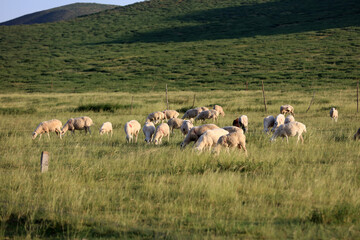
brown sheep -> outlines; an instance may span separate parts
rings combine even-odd
[[[244,151],[247,156],[246,141],[246,136],[244,135],[242,130],[240,128],[240,131],[236,131],[223,136],[218,139],[215,149],[214,149],[216,153],[219,153],[221,147],[226,147],[227,149],[232,148],[238,147],[239,149],[243,148]]]
[[[209,130],[220,128],[214,124],[204,124],[206,125],[197,126],[190,129],[190,130],[181,144],[181,148],[185,148],[191,141],[197,141],[202,134]]]

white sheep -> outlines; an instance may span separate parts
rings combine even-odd
[[[294,111],[294,107],[290,105],[286,104],[288,105],[282,105],[280,108],[280,113],[284,115],[288,113],[289,113],[294,116],[295,116]]]
[[[273,132],[281,125],[285,123],[285,116],[282,114],[280,114],[276,116],[274,125],[271,131]]]
[[[295,120],[295,119],[292,115],[288,115],[285,119],[284,124],[291,123],[289,122],[294,122]]]
[[[111,122],[106,122],[104,123],[103,123],[99,130],[99,134],[102,135],[105,133],[108,135],[108,133],[110,133],[112,137],[113,133],[113,129],[112,124]]]
[[[207,119],[213,119],[213,121],[216,121],[219,115],[219,112],[218,111],[214,109],[209,109],[211,110],[206,110],[199,113],[195,119],[195,121],[201,120],[202,121],[206,120]]]
[[[126,139],[128,143],[133,143],[133,142],[137,143],[138,134],[139,134],[141,127],[140,123],[136,120],[131,120],[125,124],[124,128],[126,135]]]
[[[168,124],[171,131],[173,134],[173,130],[176,129],[180,129],[182,124],[184,120],[183,119],[175,118],[170,118],[167,123]]]
[[[203,150],[207,148],[208,148],[210,151],[212,147],[215,146],[220,137],[229,133],[229,132],[221,128],[219,128],[217,129],[209,130],[202,134],[196,142],[194,146],[194,149],[201,152]]]
[[[170,134],[170,129],[168,124],[166,123],[162,123],[156,128],[154,136],[152,141],[153,141],[155,145],[161,144],[162,142],[162,138],[167,136],[169,142]]]
[[[226,126],[221,129],[223,129],[229,132],[230,133],[240,131],[243,133],[245,133],[242,131],[244,130],[236,126]]]
[[[354,140],[360,139],[360,127],[355,134],[354,136]]]
[[[167,110],[163,111],[163,112],[165,116],[165,119],[177,118],[179,115],[179,113],[175,110]]]
[[[55,132],[60,138],[61,140],[61,129],[62,125],[61,121],[56,119],[51,119],[53,120],[44,121],[39,124],[32,134],[32,139],[34,140],[40,133],[39,141],[41,138],[42,134],[47,133],[49,140],[50,138],[49,132]]]
[[[202,134],[204,133],[208,130],[210,130],[220,128],[214,124],[206,124],[204,125],[192,127],[181,144],[181,148],[183,148],[192,141],[197,141]]]
[[[150,143],[153,136],[155,132],[155,125],[151,122],[146,122],[143,127],[143,132],[145,136],[145,141],[148,143]]]
[[[180,128],[181,131],[183,135],[187,135],[189,131],[193,126],[193,120],[195,119],[191,118],[190,120],[184,120]]]
[[[212,109],[214,109],[219,112],[219,113],[221,116],[225,116],[225,114],[222,107],[219,105],[214,105],[214,108]]]
[[[286,137],[288,143],[288,137],[299,135],[298,136],[297,144],[301,138],[303,144],[304,141],[302,135],[303,132],[306,132],[306,127],[304,124],[294,121],[296,122],[291,122],[287,124],[283,124],[278,127],[275,131],[273,135],[270,140],[273,141],[278,137],[281,136],[282,138]]]
[[[165,114],[162,112],[158,111],[156,112],[150,113],[147,118],[146,121],[147,122],[154,122],[156,124],[159,122],[164,120],[165,118]]]
[[[62,129],[61,134],[64,135],[68,130],[72,131],[73,134],[75,134],[75,130],[85,130],[85,134],[87,134],[88,131],[91,135],[91,131],[90,128],[93,124],[93,122],[91,118],[86,116],[82,116],[84,117],[71,118],[66,122]]]
[[[266,133],[268,133],[269,128],[272,128],[274,125],[275,121],[275,117],[271,115],[270,115],[266,117],[265,117],[263,121],[264,131]]]
[[[337,122],[338,116],[338,110],[335,108],[331,108],[330,112],[330,116],[332,119],[333,120],[336,122]]]
[[[239,149],[243,148],[245,155],[247,155],[246,142],[246,137],[241,129],[238,131],[230,132],[229,134],[222,136],[218,139],[217,143],[214,149],[214,153],[215,152],[218,154],[221,148],[222,147],[226,147],[228,151],[230,149],[228,148],[233,148],[238,147]]]
[[[201,112],[206,110],[210,110],[206,107],[197,107],[199,108],[190,109],[186,111],[182,118],[183,119],[189,118],[188,119],[194,118]]]
[[[243,129],[244,133],[246,133],[248,129],[248,117],[245,115],[241,115],[241,116],[233,121],[233,126],[236,126]]]

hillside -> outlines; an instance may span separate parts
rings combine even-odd
[[[114,8],[117,6],[113,5],[108,5],[92,3],[74,3],[76,4],[71,4],[59,7],[33,13],[22,16],[2,23],[0,25],[8,25],[6,26],[14,25],[35,24],[53,22],[64,21],[68,20],[73,19],[80,16],[87,15],[95,13]]]
[[[347,88],[355,86],[359,75],[360,37],[360,4],[355,0],[296,1],[238,0],[151,0],[75,19],[71,21],[47,24],[20,26],[0,26],[0,92],[41,92],[132,91],[162,90],[167,83],[170,90],[184,90],[201,91],[215,89],[224,89],[243,90],[247,81],[249,89],[259,89],[261,81],[265,82],[267,89],[306,90],[317,88]]]

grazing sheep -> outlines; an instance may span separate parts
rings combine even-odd
[[[184,135],[188,134],[189,130],[193,127],[193,120],[195,119],[191,118],[190,120],[185,120],[183,121],[181,126],[180,129],[183,135]]]
[[[126,135],[126,139],[128,143],[132,143],[133,142],[137,143],[138,134],[139,134],[141,127],[140,123],[136,120],[131,120],[125,124],[124,128]],[[135,136],[135,140],[134,138]]]
[[[91,135],[90,126],[94,125],[92,119],[86,116],[82,116],[84,117],[71,118],[66,122],[62,129],[61,134],[64,135],[68,130],[72,131],[73,134],[75,134],[75,130],[85,130],[85,134],[87,134],[88,131]]]
[[[238,147],[239,149],[243,148],[245,155],[247,155],[246,142],[246,137],[241,129],[240,130],[242,131],[236,131],[220,137],[217,142],[216,147],[215,145],[214,152],[216,152],[218,154],[221,148],[222,147],[226,147],[228,151],[230,149],[228,148],[233,148]]]
[[[204,124],[206,125],[197,126],[190,129],[190,130],[181,144],[181,148],[183,148],[192,141],[197,141],[200,136],[208,130],[210,130],[220,128],[214,124]]]
[[[202,134],[197,141],[194,146],[194,149],[201,152],[203,150],[206,148],[208,148],[210,151],[212,147],[216,145],[217,142],[220,137],[229,133],[229,132],[221,128],[219,128],[217,129],[209,130]]]
[[[147,122],[154,122],[156,124],[161,121],[165,119],[165,114],[162,112],[158,111],[156,112],[150,113],[147,118],[146,121]]]
[[[359,139],[360,139],[360,127],[355,134],[354,136],[354,140]]]
[[[155,145],[161,144],[162,142],[162,138],[167,136],[169,142],[170,133],[170,129],[168,124],[166,123],[162,123],[157,127],[152,141],[153,141]]]
[[[184,120],[183,119],[175,118],[170,118],[167,123],[168,124],[171,131],[173,134],[173,130],[176,129],[180,129],[181,126]]]
[[[269,128],[272,128],[274,126],[275,120],[274,116],[270,115],[266,117],[265,117],[263,121],[264,131],[266,133],[268,133]]]
[[[271,131],[273,132],[281,125],[285,123],[285,116],[283,114],[279,114],[275,119],[275,122],[273,127]]]
[[[243,129],[244,133],[246,133],[248,128],[248,117],[245,115],[241,115],[241,116],[233,121],[233,126],[236,126]]]
[[[213,109],[209,109],[211,110],[206,110],[199,113],[195,119],[195,121],[201,120],[203,121],[207,119],[213,119],[213,121],[217,120],[218,116],[219,116],[219,112]]]
[[[285,124],[292,122],[296,121],[295,120],[295,118],[291,115],[290,115],[286,117],[284,123]]]
[[[212,109],[214,109],[219,112],[219,113],[221,116],[225,116],[225,114],[222,107],[218,105],[214,105],[214,108]]]
[[[337,122],[338,116],[338,110],[335,108],[331,108],[330,112],[330,116],[332,119],[333,120],[336,122]]]
[[[301,138],[303,144],[304,141],[302,135],[303,132],[306,132],[306,127],[304,124],[294,121],[296,122],[291,122],[287,124],[283,124],[278,127],[275,131],[273,135],[270,140],[273,141],[278,137],[280,136],[284,138],[285,137],[286,137],[288,143],[288,137],[290,136],[294,136],[298,135],[298,137],[297,144]]]
[[[151,122],[146,122],[143,127],[143,132],[145,136],[145,141],[148,143],[150,143],[153,136],[155,132],[155,125]]]
[[[99,130],[99,134],[102,135],[105,133],[108,135],[108,133],[110,133],[112,137],[113,133],[113,129],[112,124],[111,122],[106,122],[104,123],[103,123]]]
[[[208,110],[210,110],[206,107],[197,107],[199,108],[190,109],[186,111],[182,118],[182,119],[189,118],[187,119],[195,118],[200,112]]]
[[[243,133],[243,130],[240,128],[236,126],[228,126],[221,128],[229,132],[230,133],[240,131]]]
[[[163,112],[165,116],[165,119],[177,118],[179,115],[180,114],[176,111],[174,110],[167,110],[163,111]]]
[[[55,132],[60,138],[61,140],[61,129],[62,125],[61,121],[60,121],[56,119],[51,119],[53,120],[44,121],[39,124],[32,134],[32,139],[34,140],[40,133],[39,141],[41,138],[42,134],[47,133],[49,140],[50,138],[49,132]]]
[[[288,105],[282,105],[280,108],[280,113],[284,115],[287,113],[289,113],[294,116],[295,116],[294,112],[294,108],[292,106],[287,104]]]

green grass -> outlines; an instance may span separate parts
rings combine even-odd
[[[223,105],[226,116],[218,121],[219,126],[231,125],[233,119],[244,113],[249,116],[249,132],[247,136],[248,158],[241,152],[233,151],[215,156],[208,152],[197,154],[189,146],[184,150],[180,150],[180,143],[183,138],[178,131],[160,146],[145,144],[142,132],[137,144],[126,144],[123,126],[129,120],[136,119],[143,124],[148,113],[165,109],[164,93],[148,93],[20,94],[1,94],[0,99],[3,109],[35,109],[35,112],[0,112],[0,214],[1,218],[0,238],[136,238],[194,239],[203,238],[328,239],[335,238],[358,239],[360,235],[359,226],[360,200],[359,143],[352,140],[353,135],[359,126],[359,116],[356,112],[355,92],[351,90],[338,91],[317,91],[314,102],[309,112],[305,112],[312,97],[312,93],[268,91],[268,113],[262,112],[261,91],[214,91],[206,93],[196,93],[196,106],[208,106],[215,103]],[[262,133],[262,121],[264,116],[278,114],[280,105],[290,103],[295,107],[296,119],[306,125],[305,143],[297,145],[294,137],[288,144],[280,139],[273,143],[269,142],[269,136]],[[40,140],[31,141],[31,133],[41,121],[57,118],[65,123],[68,118],[82,115],[90,116],[94,122],[91,137],[79,132],[74,136],[67,133],[62,141],[52,134],[50,140],[45,136]],[[179,92],[169,91],[170,109],[178,109],[192,105],[194,92]],[[41,175],[39,166],[41,151],[50,151],[50,171]],[[114,128],[113,138],[98,135],[98,129],[104,121],[112,121]],[[82,106],[113,106],[113,112],[89,108],[84,112],[73,111]],[[339,110],[339,123],[332,123],[328,113],[331,106],[337,106]],[[116,106],[128,106],[132,100],[137,107],[131,112],[130,108]]]

